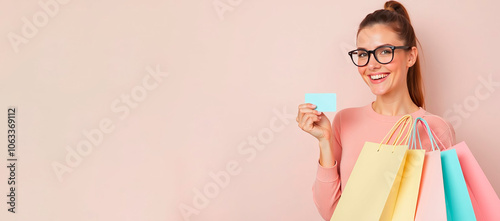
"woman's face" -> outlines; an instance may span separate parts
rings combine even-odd
[[[370,88],[373,94],[378,96],[402,93],[408,93],[406,82],[407,73],[409,68],[415,63],[417,52],[414,46],[412,50],[396,49],[394,52],[394,58],[389,64],[379,64],[371,53],[368,65],[362,67],[358,67],[358,71],[365,82]],[[363,28],[359,33],[357,39],[357,47],[360,49],[373,50],[381,45],[404,46],[404,41],[400,40],[396,32],[393,31],[389,26],[381,24],[376,24]],[[382,79],[376,79],[382,77]]]

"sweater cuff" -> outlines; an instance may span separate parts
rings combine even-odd
[[[318,161],[317,176],[316,176],[319,181],[324,182],[333,182],[337,180],[338,180],[339,176],[337,169],[337,162],[336,160],[333,167],[324,167],[319,163],[319,159]]]

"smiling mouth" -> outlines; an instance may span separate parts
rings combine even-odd
[[[377,74],[375,75],[370,75],[370,78],[373,80],[377,80],[385,78],[390,74]]]

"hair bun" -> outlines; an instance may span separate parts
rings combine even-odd
[[[392,11],[403,16],[404,17],[411,23],[410,20],[409,15],[407,11],[403,5],[399,2],[395,1],[387,1],[386,3],[385,1],[384,8],[385,10]]]

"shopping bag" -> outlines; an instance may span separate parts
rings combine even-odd
[[[441,152],[442,167],[443,173],[443,181],[445,193],[445,197],[447,212],[447,216],[448,220],[459,221],[475,221],[476,217],[473,208],[469,194],[458,157],[455,149],[450,149]]]
[[[447,149],[455,149],[462,171],[474,212],[477,220],[482,221],[496,221],[500,220],[500,200],[497,195],[480,166],[465,142],[463,141]],[[436,140],[441,143],[439,139]]]
[[[478,221],[500,221],[500,201],[497,195],[477,161],[464,141],[463,141],[449,148],[456,150],[457,155],[460,163],[464,178],[467,185],[469,194],[476,217]]]
[[[408,150],[403,172],[396,203],[394,210],[392,221],[393,220],[397,221],[402,220],[402,221],[409,220],[414,220],[415,213],[418,196],[420,185],[421,176],[424,160],[425,154],[425,150],[418,150]]]
[[[425,120],[421,118],[416,118],[414,124],[414,128],[412,132],[411,148],[416,148],[416,142],[420,144],[420,148],[422,149],[422,144],[420,141],[420,137],[416,125],[420,122],[425,128],[429,138],[432,150],[425,153],[425,157],[422,172],[417,204],[415,214],[415,221],[447,221],[445,197],[441,163],[441,156],[440,149],[436,142],[429,126]],[[414,135],[415,131],[418,136],[418,142]]]
[[[331,219],[332,221],[373,220],[391,220],[393,213],[404,167],[408,147],[407,143],[413,122],[411,115],[405,115],[398,121],[384,138],[381,143],[365,142],[351,173]],[[401,129],[392,145],[388,144],[395,132],[402,125]],[[402,134],[406,134],[403,138]]]
[[[396,203],[392,219],[394,221],[403,221],[414,220],[420,185],[421,178],[425,155],[425,150],[421,148],[419,149],[416,148],[416,142],[417,120],[414,120],[413,127],[410,138],[410,143],[409,147],[412,148],[408,150],[398,194]]]

